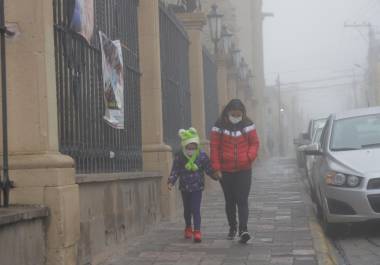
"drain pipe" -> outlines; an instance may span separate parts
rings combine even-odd
[[[12,183],[9,178],[9,168],[8,155],[9,157],[8,148],[8,131],[7,98],[7,91],[6,68],[5,35],[12,35],[14,34],[6,29],[5,23],[4,0],[0,0],[0,21],[1,29],[0,27],[1,35],[0,39],[1,51],[1,68],[2,104],[2,120],[3,142],[3,177],[1,183],[2,188],[3,192],[3,203],[4,207],[9,207],[9,194],[12,187]]]

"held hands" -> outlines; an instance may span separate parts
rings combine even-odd
[[[169,191],[171,191],[173,187],[173,184],[169,183],[167,185]]]
[[[213,175],[213,177],[216,181],[220,181],[222,178],[222,173],[220,171],[216,171]]]

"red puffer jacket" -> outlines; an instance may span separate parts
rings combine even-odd
[[[259,147],[259,141],[254,123],[248,123],[235,130],[222,129],[217,123],[213,128],[211,134],[211,160],[213,169],[218,171],[227,172],[234,172],[251,169],[252,165],[252,162],[256,159]]]

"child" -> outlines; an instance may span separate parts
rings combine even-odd
[[[200,233],[201,220],[200,209],[202,196],[202,192],[204,188],[204,172],[214,179],[214,172],[211,166],[210,160],[206,153],[199,148],[200,141],[196,129],[190,128],[189,130],[179,129],[179,135],[181,139],[182,150],[175,155],[171,173],[168,182],[168,188],[170,191],[179,177],[179,189],[181,190],[184,210],[184,217],[186,225],[184,234],[187,239],[194,237],[194,242],[201,242],[201,231]],[[192,228],[191,221],[193,215],[194,229],[194,233]]]

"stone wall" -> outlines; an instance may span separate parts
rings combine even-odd
[[[48,211],[46,208],[38,207],[13,207],[9,208],[0,208],[0,265],[27,265],[34,264],[42,265],[46,264],[46,228],[43,220],[48,216]]]
[[[161,219],[160,214],[160,186],[161,178],[159,174],[149,173],[126,173],[122,174],[81,175],[76,178],[79,185],[80,207],[80,239],[77,265],[98,264],[114,253],[125,248],[129,238],[143,233],[149,229]]]

